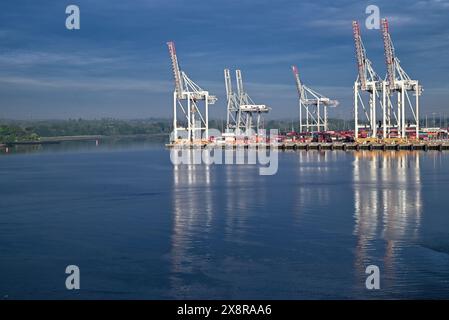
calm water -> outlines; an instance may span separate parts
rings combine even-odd
[[[172,166],[168,151],[161,146],[141,144],[122,148],[49,146],[38,152],[0,155],[0,298],[106,298],[181,299],[206,298],[318,299],[385,298],[449,298],[449,153],[427,152],[289,152],[279,153],[279,172],[272,176],[259,176],[257,167],[252,165]],[[79,265],[81,272],[81,291],[65,290],[65,267],[70,264]],[[377,264],[381,271],[381,289],[375,292],[365,289],[365,266]]]

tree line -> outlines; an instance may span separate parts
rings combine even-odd
[[[172,130],[172,121],[169,119],[145,119],[139,120],[105,119],[92,120],[82,119],[70,119],[68,120],[0,120],[0,143],[6,143],[26,141],[37,141],[42,137],[71,136],[94,135],[112,136],[129,135],[160,135],[169,134]],[[266,129],[277,129],[282,133],[293,131],[297,131],[299,125],[297,120],[290,120],[269,120],[264,123]],[[353,123],[349,120],[335,119],[329,119],[329,126],[331,130],[342,130],[351,128]],[[215,120],[209,120],[209,127],[223,131],[226,124],[224,120]]]

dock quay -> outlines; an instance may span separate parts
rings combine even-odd
[[[423,151],[428,151],[432,150],[439,151],[449,150],[449,142],[443,143],[410,143],[392,144],[372,143],[368,144],[352,143],[289,143],[267,144],[263,143],[233,144],[198,143],[194,144],[175,144],[171,143],[166,145],[167,148],[195,149],[202,148],[210,148],[233,149],[242,148],[246,149],[253,148],[259,148],[285,150],[340,150],[347,151],[351,150],[355,151],[364,150],[372,151],[376,150],[385,151],[418,150]]]

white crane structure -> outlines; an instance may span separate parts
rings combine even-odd
[[[372,62],[367,57],[365,48],[361,36],[360,27],[357,21],[353,21],[352,23],[358,73],[357,79],[354,84],[354,137],[356,141],[359,137],[359,128],[369,128],[371,138],[377,138],[377,110],[378,106],[381,108],[383,121],[382,122],[384,137],[387,132],[387,123],[391,122],[389,117],[391,113],[384,108],[386,104],[386,97],[384,89],[385,85],[384,81],[380,78],[373,68]],[[359,112],[363,110],[364,122],[359,122],[360,117]],[[362,108],[362,110],[359,110],[359,103]]]
[[[225,86],[227,97],[227,122],[226,129],[229,131],[233,131],[237,136],[245,133],[249,134],[251,130],[255,129],[256,133],[262,128],[261,119],[261,115],[264,113],[268,113],[270,109],[267,105],[261,104],[256,104],[244,90],[241,70],[236,70],[237,92],[234,92],[232,86],[232,82],[229,69],[224,69]]]
[[[388,104],[388,110],[392,109],[397,111],[396,119],[397,123],[398,136],[402,138],[406,138],[406,127],[415,128],[416,139],[419,139],[419,98],[423,90],[417,80],[412,80],[400,65],[400,61],[395,55],[395,51],[389,30],[389,25],[387,19],[382,19],[381,23],[382,27],[382,35],[384,44],[387,72],[384,85],[383,105]],[[392,106],[390,97],[394,96],[395,93],[397,95],[396,104],[396,109]]]
[[[296,85],[299,97],[299,131],[303,133],[305,127],[305,132],[322,131],[328,131],[328,107],[335,107],[339,104],[337,100],[332,100],[313,90],[306,86],[301,82],[298,69],[296,66],[292,66],[292,70],[296,81]]]
[[[204,90],[200,87],[187,76],[185,72],[181,70],[179,66],[174,42],[167,42],[168,47],[171,59],[175,85],[175,89],[173,93],[173,134],[172,141],[176,142],[179,138],[186,139],[190,142],[205,140],[209,139],[209,130],[208,121],[209,105],[215,103],[217,99],[215,95],[210,95],[209,92]],[[178,112],[181,116],[182,121],[178,121]]]

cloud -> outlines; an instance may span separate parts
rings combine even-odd
[[[389,22],[390,23],[394,24],[395,27],[401,27],[409,25],[416,25],[418,21],[414,17],[407,15],[393,14],[395,15],[389,15],[385,16]]]
[[[80,66],[104,64],[111,64],[117,62],[122,59],[115,57],[102,57],[84,53],[80,53],[76,54],[72,53],[43,52],[39,51],[10,51],[0,54],[0,65],[13,66],[19,66],[42,65],[48,64],[57,65],[75,65]]]
[[[6,77],[0,77],[0,84],[18,85],[22,87],[30,87],[39,89],[65,89],[76,90],[80,89],[90,91],[144,91],[150,93],[165,93],[169,92],[172,86],[171,82],[154,80],[140,80],[125,78],[82,78],[74,80],[72,79],[40,77],[24,77],[12,76]]]
[[[423,8],[423,7],[427,8],[431,7],[436,8],[434,7],[445,9],[449,9],[449,1],[447,0],[422,0],[416,2],[415,5],[417,7]]]
[[[31,103],[43,101],[58,114],[62,94],[66,95],[72,90],[97,108],[109,109],[111,102],[106,96],[114,96],[114,102],[142,98],[137,104],[144,108],[151,101],[160,114],[171,115],[165,107],[173,87],[170,65],[165,42],[172,39],[179,45],[179,61],[187,73],[205,89],[220,96],[219,104],[225,106],[223,76],[223,67],[241,68],[244,73],[245,88],[255,100],[280,105],[273,113],[272,117],[285,117],[296,104],[296,93],[289,65],[296,64],[303,70],[306,84],[325,95],[342,101],[342,105],[350,106],[355,65],[351,21],[358,20],[362,25],[367,15],[364,10],[368,4],[378,4],[381,10],[381,16],[390,19],[396,52],[407,72],[426,86],[425,96],[439,101],[442,108],[447,106],[447,99],[443,99],[445,87],[439,84],[447,82],[449,43],[448,0],[386,1],[313,0],[295,1],[288,0],[268,1],[236,0],[222,1],[202,0],[191,2],[180,1],[136,0],[130,5],[118,0],[80,1],[82,24],[80,32],[67,32],[64,28],[64,5],[42,0],[39,4],[23,2],[20,6],[5,3],[0,12],[1,29],[0,34],[0,78],[3,88],[0,107],[20,108],[26,97]],[[384,53],[379,30],[362,31],[368,54],[380,74],[384,72]],[[436,86],[441,89],[426,90]]]
[[[350,19],[336,19],[332,17],[328,17],[330,18],[322,19],[314,19],[310,21],[309,21],[308,25],[312,27],[326,28],[330,28],[334,29],[336,28],[341,29],[350,30],[352,26],[352,20]]]

